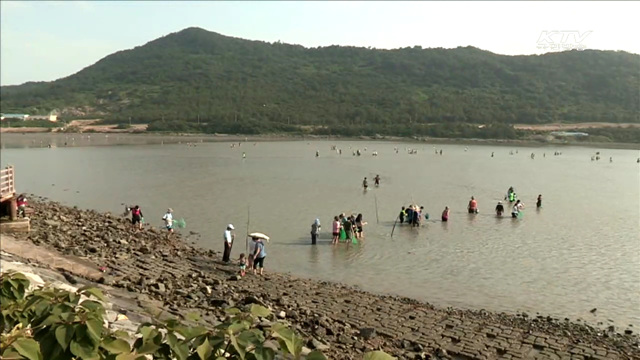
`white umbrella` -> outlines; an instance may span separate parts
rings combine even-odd
[[[267,242],[271,239],[268,236],[262,233],[256,232],[250,234],[247,236],[254,238],[258,238],[266,240]]]

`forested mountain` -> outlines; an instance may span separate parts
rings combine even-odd
[[[199,120],[203,124],[313,125],[384,128],[398,126],[417,126],[427,123],[459,123],[494,124],[565,122],[640,122],[640,55],[621,52],[587,50],[552,53],[536,56],[502,56],[471,47],[451,49],[423,49],[419,47],[385,50],[336,46],[313,48],[277,43],[269,43],[229,37],[197,28],[189,28],[155,40],[142,46],[112,54],[71,76],[54,81],[1,87],[2,112],[44,113],[54,109],[77,109],[76,113],[116,121],[150,122],[164,118],[164,123]]]

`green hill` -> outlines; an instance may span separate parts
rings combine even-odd
[[[188,127],[187,123],[199,121],[210,130],[234,126],[238,132],[256,132],[275,128],[287,130],[294,125],[320,125],[334,128],[373,129],[382,132],[400,127],[409,130],[430,123],[455,123],[496,124],[567,122],[640,122],[640,55],[621,52],[587,50],[545,54],[537,56],[502,56],[471,47],[451,49],[423,49],[419,47],[385,50],[336,46],[313,48],[285,44],[243,40],[195,28],[189,28],[155,40],[142,46],[112,54],[71,76],[54,81],[1,87],[2,112],[47,112],[55,108],[63,110],[63,116],[105,117],[109,121],[155,122],[155,128]]]

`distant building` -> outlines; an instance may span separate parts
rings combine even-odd
[[[590,135],[588,133],[580,132],[566,132],[563,131],[559,132],[552,132],[549,134],[555,137],[585,137]]]
[[[28,119],[30,115],[26,114],[0,114],[0,120],[20,120],[24,121]]]
[[[56,122],[57,120],[57,115],[52,113],[48,115],[36,115],[30,116],[28,120],[48,120],[46,121]]]

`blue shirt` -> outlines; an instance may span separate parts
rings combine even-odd
[[[261,258],[266,256],[267,255],[264,243],[260,241],[261,242],[256,242],[256,246],[259,250],[258,258]]]

